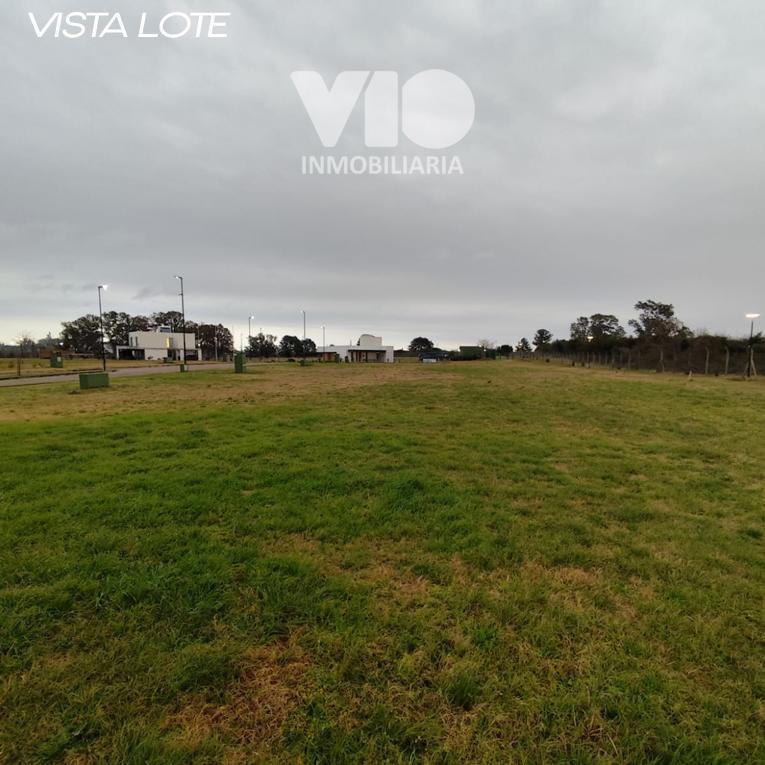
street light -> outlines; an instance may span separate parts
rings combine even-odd
[[[184,282],[183,277],[179,275],[175,275],[175,277],[180,283],[180,292],[182,312],[182,324],[183,346],[183,356],[181,370],[185,372],[186,362],[186,330],[185,313],[184,290]]]
[[[301,310],[303,318],[303,325],[302,350],[303,361],[305,361],[306,351],[305,345],[306,335],[306,310]]]
[[[99,308],[100,330],[101,346],[102,366],[104,373],[106,370],[106,360],[104,338],[103,313],[102,312],[102,300],[101,296],[102,290],[105,291],[108,289],[108,284],[98,285],[98,298]]]
[[[251,326],[251,322],[255,317],[254,315],[250,315],[248,318],[248,350],[251,350],[251,345],[252,345],[251,341],[252,339]]]
[[[759,313],[747,313],[746,318],[751,320],[750,328],[749,351],[747,363],[746,374],[747,377],[751,377],[753,372],[757,373],[754,369],[753,346],[753,341],[754,335],[753,333],[754,321],[761,316]]]
[[[326,345],[325,336],[326,326],[322,324],[322,354],[324,355],[326,352]]]

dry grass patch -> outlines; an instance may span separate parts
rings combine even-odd
[[[203,696],[193,695],[187,699],[180,709],[167,716],[164,725],[179,746],[192,749],[214,736],[239,753],[229,761],[238,762],[240,756],[250,757],[267,754],[280,737],[290,715],[304,700],[312,689],[308,673],[311,662],[305,651],[299,646],[297,633],[287,641],[254,648],[242,661],[238,680],[227,689],[222,704],[208,703]]]
[[[347,391],[362,387],[394,383],[428,381],[432,383],[458,380],[460,375],[413,366],[382,365],[311,365],[304,367],[291,364],[255,365],[244,375],[226,371],[193,372],[186,375],[164,375],[112,379],[111,388],[80,392],[76,376],[71,382],[0,388],[0,421],[33,421],[52,418],[137,412],[167,411],[225,405],[256,405],[316,394]]]

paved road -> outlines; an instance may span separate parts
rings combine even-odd
[[[0,387],[68,382],[77,381],[78,372],[72,372],[67,374],[60,374],[32,377],[11,378],[0,381]],[[149,375],[179,373],[179,366],[174,364],[164,366],[134,367],[117,369],[109,372],[112,378],[117,378]],[[214,370],[219,369],[233,369],[233,363],[210,363],[201,365],[189,364],[189,372]]]

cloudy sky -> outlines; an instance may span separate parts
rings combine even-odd
[[[400,346],[421,333],[447,347],[484,338],[511,343],[543,326],[564,337],[576,315],[613,312],[626,322],[637,299],[671,301],[690,327],[744,334],[744,312],[765,309],[765,4],[757,0],[451,2],[440,0],[300,2],[236,0],[106,0],[81,6],[74,0],[15,0],[0,5],[0,340],[59,331],[59,321],[97,310],[96,284],[110,283],[104,308],[143,314],[177,307],[176,272],[186,276],[188,318],[223,323],[240,336],[251,313],[256,327],[278,334],[302,332],[301,308],[307,310],[309,335],[342,344],[366,330]],[[443,153],[460,156],[464,176],[303,176],[299,157],[325,152],[289,78],[293,70],[317,70],[330,82],[343,70],[396,70],[402,82],[419,71],[433,68],[453,71],[469,84],[476,101],[476,124],[463,140]],[[132,34],[139,15],[181,10],[230,11],[228,39],[137,40]],[[43,18],[57,10],[120,10],[132,39],[37,39],[26,13]],[[369,154],[363,142],[363,105],[359,103],[334,151],[338,154]],[[424,154],[402,137],[398,154]]]

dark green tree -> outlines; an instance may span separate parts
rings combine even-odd
[[[182,314],[178,311],[174,311],[154,312],[149,318],[151,329],[157,329],[161,327],[169,327],[174,332],[178,332],[182,331]]]
[[[655,342],[661,342],[671,339],[685,339],[690,337],[692,333],[675,315],[673,304],[667,304],[651,300],[638,301],[634,307],[638,314],[638,318],[629,320],[629,324],[633,329],[639,339]]]
[[[547,329],[541,328],[536,331],[533,341],[533,344],[537,352],[544,350],[550,343],[553,337],[551,332]]]
[[[69,322],[62,322],[61,340],[65,349],[85,354],[100,354],[100,327],[99,316],[92,314],[87,314]]]
[[[283,357],[297,357],[303,355],[303,345],[301,340],[296,336],[288,335],[284,335],[279,344],[279,355]]]
[[[434,343],[429,339],[425,337],[415,337],[409,344],[408,348],[410,352],[419,353],[424,353],[430,351],[434,348]]]
[[[595,344],[611,344],[625,337],[626,334],[617,317],[613,315],[597,313],[591,316],[589,330]]]
[[[527,354],[531,353],[531,346],[527,338],[522,337],[516,346],[516,352],[523,354]]]
[[[590,334],[590,318],[582,316],[570,325],[570,339],[575,346],[583,346],[587,345]]]
[[[205,360],[210,360],[228,355],[232,354],[234,350],[234,340],[232,334],[229,329],[220,324],[215,325],[202,323],[197,326],[197,337],[202,356]]]
[[[270,358],[276,356],[278,352],[276,342],[277,338],[275,335],[265,334],[261,332],[250,338],[249,346],[247,350],[250,357],[263,358]]]

